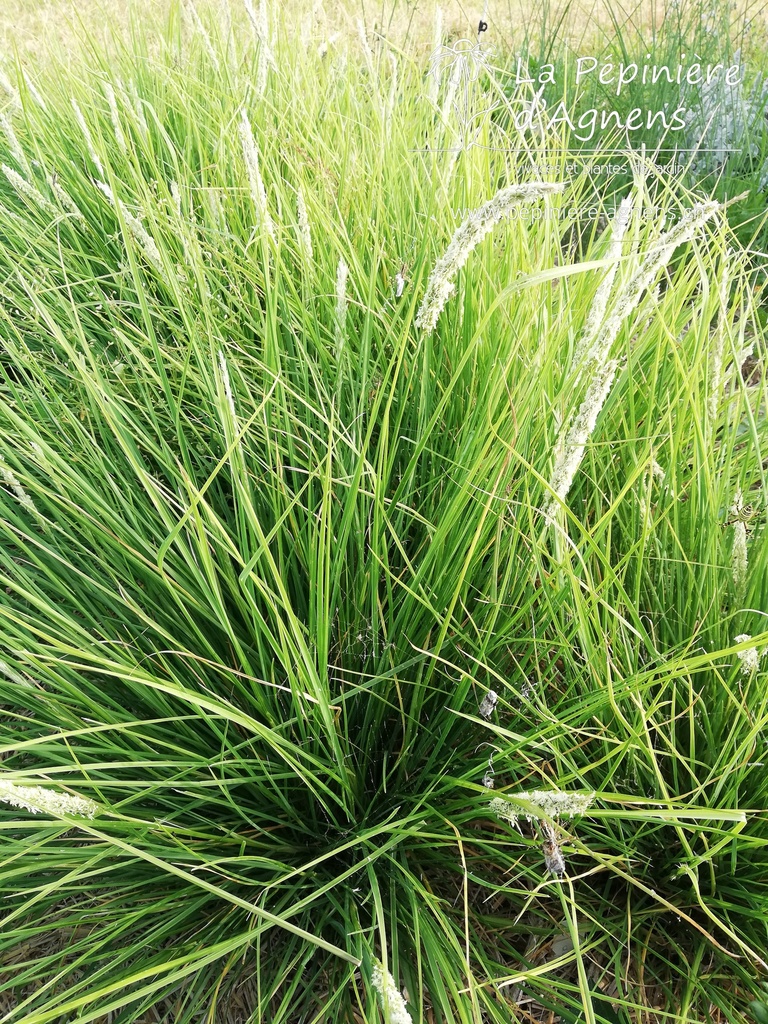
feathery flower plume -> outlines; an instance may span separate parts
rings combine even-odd
[[[474,249],[505,215],[515,206],[532,202],[563,190],[564,183],[533,182],[533,183],[511,185],[501,189],[493,198],[471,213],[456,230],[445,254],[436,264],[430,276],[425,294],[415,320],[415,325],[431,333],[443,308],[455,289],[455,277]]]
[[[223,223],[223,213],[220,200],[216,189],[208,187],[204,192],[204,196],[208,210],[209,215],[212,221],[220,231]]]
[[[405,1001],[393,977],[389,972],[384,970],[383,965],[376,960],[371,975],[371,983],[380,995],[387,1024],[412,1024],[412,1019],[410,1014],[407,1010]]]
[[[725,344],[727,329],[728,301],[730,282],[730,261],[731,255],[730,250],[726,255],[721,276],[719,294],[720,305],[717,328],[714,334],[713,345],[710,357],[710,390],[707,409],[711,427],[713,426],[717,416],[720,393],[724,382],[724,366]]]
[[[739,604],[743,602],[746,590],[748,564],[747,543],[747,534],[746,525],[738,516],[743,503],[741,490],[737,489],[731,509],[731,515],[735,517],[733,524],[733,540],[731,558],[732,575],[737,603]]]
[[[714,200],[693,205],[671,229],[661,236],[645,257],[637,272],[619,294],[613,309],[597,333],[586,357],[582,364],[584,372],[590,372],[593,365],[599,366],[605,362],[624,322],[636,308],[644,292],[651,287],[659,271],[667,265],[677,247],[691,240],[699,229],[720,210],[720,204]]]
[[[609,298],[622,253],[623,240],[631,216],[633,203],[630,195],[621,201],[612,223],[611,236],[606,256],[610,264],[596,291],[588,313],[584,329],[571,361],[571,369],[577,369],[584,359],[588,364],[591,360],[591,346],[594,342],[605,316]]]
[[[5,802],[33,813],[49,814],[53,816],[75,816],[93,819],[99,810],[99,805],[94,801],[84,797],[76,796],[37,786],[25,786],[10,780],[0,778],[0,802]]]
[[[83,114],[75,98],[71,97],[71,103],[86,144],[91,160],[102,178],[105,176],[103,166],[94,146],[93,139]]]
[[[113,129],[118,147],[124,155],[127,151],[127,145],[125,135],[123,131],[120,119],[115,92],[112,84],[108,82],[104,84],[105,94],[108,102]]]
[[[297,193],[297,211],[299,234],[299,238],[307,260],[311,261],[313,257],[313,252],[311,231],[303,191],[300,186]]]
[[[40,445],[36,442],[30,442],[30,448],[33,454],[36,463],[44,469],[50,472],[51,470],[51,465],[45,453]]]
[[[514,826],[520,817],[524,817],[528,821],[550,818],[558,820],[562,817],[571,817],[585,814],[595,799],[595,792],[583,793],[570,793],[558,791],[532,791],[511,795],[516,799],[534,805],[534,809],[528,810],[515,806],[509,800],[497,797],[490,801],[490,808],[496,815]]]
[[[269,41],[267,7],[266,0],[260,0],[258,13],[255,9],[252,0],[244,0],[245,9],[251,24],[255,40],[259,45],[259,63],[257,67],[257,92],[262,96],[266,86],[266,77],[269,64],[276,68],[276,62],[271,50]]]
[[[369,70],[372,74],[374,70],[374,57],[369,42],[367,33],[364,22],[361,18],[357,18],[357,26],[363,52]]]
[[[761,654],[756,647],[752,647],[736,652],[740,662],[740,670],[743,675],[749,676],[758,670]],[[734,638],[734,643],[741,643],[752,639],[750,634],[740,634]]]
[[[47,213],[56,215],[57,211],[51,202],[32,184],[16,171],[2,163],[2,170],[8,180],[18,194],[32,202]]]
[[[259,25],[258,16],[251,0],[243,0],[244,6],[249,19],[251,23],[254,34],[258,41],[259,36]]]
[[[611,360],[594,375],[578,413],[567,432],[559,443],[549,485],[553,492],[548,501],[543,513],[548,524],[553,522],[560,502],[564,502],[585,452],[587,443],[594,429],[599,414],[610,390],[618,365],[618,360]]]
[[[148,260],[160,274],[164,273],[162,257],[155,241],[144,226],[140,219],[130,212],[122,201],[116,198],[111,189],[106,183],[97,181],[96,185],[109,200],[115,208],[120,210],[124,218],[129,232],[134,240],[139,246]]]
[[[19,142],[10,119],[0,112],[0,124],[7,139],[10,152],[13,157],[20,166],[30,173],[30,167],[26,156]]]
[[[135,114],[140,133],[146,141],[149,131],[144,110],[144,101],[139,97],[136,85],[133,80],[129,80],[128,90],[132,108]],[[122,84],[118,78],[118,87],[124,92]]]
[[[603,322],[581,363],[580,374],[590,373],[591,381],[583,402],[573,422],[559,434],[550,486],[554,492],[543,511],[548,523],[553,523],[559,499],[564,501],[583,457],[586,445],[611,386],[618,363],[608,358],[613,344],[624,322],[636,308],[644,292],[651,287],[657,274],[669,261],[678,246],[692,239],[699,228],[721,208],[715,200],[697,204],[687,211],[678,222],[657,241],[640,265],[637,273],[620,292],[612,311]]]
[[[267,87],[269,66],[265,44],[261,44],[259,52],[256,79],[256,91],[259,96],[264,96]]]
[[[54,195],[60,204],[67,212],[72,217],[79,222],[82,226],[86,226],[86,222],[85,218],[66,190],[61,185],[54,174],[48,177],[49,185]]]
[[[442,195],[443,199],[447,204],[450,200],[450,187],[458,162],[459,153],[462,152],[461,147],[451,147],[448,156],[448,163],[442,173]]]
[[[25,70],[22,70],[22,74],[29,93],[38,105],[43,111],[47,111],[47,107],[44,100],[34,83]]]
[[[336,289],[335,325],[336,347],[336,357],[338,358],[344,345],[346,329],[347,301],[346,289],[348,274],[348,267],[342,256],[339,260],[337,268]]]
[[[184,5],[186,10],[189,14],[195,26],[196,30],[200,36],[213,66],[218,71],[220,67],[218,59],[208,33],[200,18],[193,0],[184,0]]]
[[[233,396],[227,364],[222,351],[218,350],[219,365],[226,398],[228,403],[233,421],[237,419]]]
[[[274,230],[268,207],[266,190],[260,172],[258,150],[249,119],[244,108],[242,108],[239,129],[243,152],[249,179],[251,195],[259,216],[260,222],[266,229],[270,236],[274,238]]]
[[[175,181],[170,181],[170,187],[171,197],[173,202],[175,211],[178,217],[181,217],[181,195],[178,183]]]

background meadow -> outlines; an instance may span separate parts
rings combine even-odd
[[[721,48],[742,49],[751,76],[736,101],[749,111],[728,144],[745,154],[671,176],[636,151],[615,175],[566,169],[575,143],[568,130],[515,132],[510,72],[518,56],[563,61],[588,45],[669,54],[701,26],[702,7],[640,8],[619,21],[567,7],[521,23],[511,7],[489,21],[493,59],[457,65],[455,47],[470,19],[413,4],[362,10],[198,4],[136,6],[134,21],[102,38],[105,6],[72,21],[53,8],[20,7],[4,69],[0,170],[0,756],[0,1022],[390,1022],[750,1022],[768,965],[768,834],[765,486],[764,127],[753,113],[764,38],[764,11],[719,8]],[[57,59],[33,53],[44,14],[52,19]],[[447,47],[442,75],[428,75],[435,45]]]

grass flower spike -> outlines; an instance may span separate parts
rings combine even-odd
[[[761,654],[755,646],[736,652],[740,662],[740,668],[742,675],[750,676],[758,670],[761,657]],[[739,634],[734,639],[734,643],[741,643],[752,639],[750,634]]]
[[[631,216],[633,205],[632,196],[627,196],[621,203],[612,223],[611,236],[606,257],[610,264],[598,287],[590,307],[583,333],[572,360],[572,368],[577,369],[583,363],[588,366],[596,356],[592,348],[604,319],[622,252],[623,241]]]
[[[372,970],[371,983],[380,995],[387,1024],[412,1024],[412,1018],[406,1007],[405,1001],[392,975],[384,969],[380,963],[376,962]]]
[[[88,152],[92,162],[101,177],[104,178],[105,174],[101,160],[96,151],[94,144],[92,135],[81,109],[75,98],[71,97],[71,104],[85,141]]]
[[[260,171],[258,150],[249,119],[243,107],[240,117],[239,131],[243,153],[249,180],[251,196],[258,215],[260,224],[264,226],[270,236],[274,237],[274,230],[272,221],[269,211],[266,191]]]
[[[346,335],[346,324],[348,300],[347,295],[348,266],[341,256],[337,266],[336,289],[336,311],[335,324],[336,354],[337,360],[343,348]]]
[[[611,360],[596,372],[590,384],[583,402],[576,416],[559,446],[549,485],[552,493],[544,509],[544,517],[549,524],[553,522],[557,511],[566,498],[585,453],[587,444],[596,424],[598,416],[610,390],[618,365],[617,360]]]
[[[19,195],[27,199],[46,213],[55,215],[57,211],[47,198],[32,184],[28,181],[20,174],[5,164],[1,164],[3,172],[10,183]]]
[[[490,801],[490,808],[495,815],[515,826],[520,816],[529,821],[550,818],[556,820],[565,817],[581,816],[585,814],[594,801],[596,792],[582,793],[572,793],[560,791],[537,791],[509,794],[512,799],[534,805],[533,809],[526,809],[508,799],[497,797]]]
[[[125,221],[128,232],[144,253],[147,259],[161,275],[164,271],[164,267],[161,254],[156,242],[149,233],[140,218],[131,213],[123,202],[115,197],[112,190],[106,183],[97,181],[96,185],[116,209],[120,211]]]
[[[734,520],[732,524],[733,534],[731,557],[731,570],[737,604],[742,604],[746,591],[748,569],[747,528],[745,523],[738,514],[742,506],[742,493],[739,488],[736,492],[731,510]]]
[[[428,333],[433,331],[442,310],[455,289],[455,278],[473,250],[513,208],[521,204],[531,203],[545,197],[562,191],[565,186],[561,183],[534,182],[527,184],[514,185],[503,188],[490,200],[467,217],[455,233],[444,256],[437,262],[429,279],[426,291],[414,322],[416,326]]]
[[[299,188],[297,192],[297,214],[299,234],[299,238],[307,261],[310,263],[313,257],[313,252],[311,231],[303,189]]]
[[[57,816],[75,816],[93,819],[100,809],[99,804],[90,799],[36,786],[26,786],[0,777],[0,802],[5,802],[35,814],[39,813]]]

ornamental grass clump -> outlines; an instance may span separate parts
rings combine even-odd
[[[383,26],[367,33],[373,64],[353,45],[345,65],[297,43],[288,18],[268,7],[275,59],[261,96],[255,87],[264,32],[233,6],[232,33],[200,2],[159,44],[47,64],[33,75],[42,100],[5,108],[32,176],[0,137],[0,162],[35,185],[55,209],[33,202],[0,173],[0,685],[3,798],[0,802],[0,1018],[6,1024],[97,1022],[380,1024],[384,1020],[503,1024],[515,1019],[703,1021],[714,1013],[741,1024],[755,979],[766,967],[768,892],[767,660],[743,672],[733,647],[767,647],[768,555],[762,513],[749,519],[743,603],[733,584],[730,510],[737,487],[755,504],[766,483],[765,383],[746,384],[731,364],[760,324],[744,260],[723,212],[676,181],[635,175],[619,257],[620,226],[553,215],[600,199],[586,175],[540,174],[564,141],[537,134],[532,151],[492,144],[493,123],[477,126],[478,146],[451,153],[410,43],[399,56],[397,101],[390,104]],[[567,491],[551,481],[558,443],[573,466]],[[712,406],[714,331],[724,332],[721,387]],[[539,512],[558,490],[558,529],[549,528]],[[595,351],[575,385],[574,350]],[[511,831],[508,814],[535,814],[532,826]],[[729,266],[728,316],[722,316],[724,267]],[[594,299],[617,257],[609,295]],[[503,216],[523,207],[553,216]],[[568,808],[587,810],[569,830]]]

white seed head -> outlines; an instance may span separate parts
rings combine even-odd
[[[405,1001],[393,977],[377,960],[371,973],[371,983],[380,995],[387,1024],[412,1024],[412,1019],[410,1014],[407,1010]]]
[[[185,0],[184,5],[194,24],[197,32],[202,40],[207,53],[212,64],[216,70],[219,70],[220,65],[209,35],[199,16],[193,0]]]
[[[147,139],[149,131],[144,110],[144,101],[139,97],[136,84],[133,80],[129,80],[128,86],[131,105],[135,115],[139,130],[143,138]],[[118,85],[121,91],[124,91],[120,81],[118,78]]]
[[[99,157],[96,152],[91,133],[83,114],[75,98],[72,96],[71,101],[72,107],[84,138],[91,160],[101,177],[105,177],[103,166]]]
[[[115,92],[111,83],[107,82],[104,86],[105,93],[107,100],[116,141],[121,152],[125,154],[127,151],[127,145],[125,135],[122,128]]]
[[[274,236],[274,229],[269,211],[266,190],[260,173],[258,149],[246,111],[242,108],[239,129],[245,163],[249,180],[251,196],[261,224],[273,238]]]
[[[758,670],[761,654],[755,646],[736,652],[740,662],[740,670],[743,675],[750,676]],[[747,634],[740,634],[734,638],[734,643],[741,643],[751,640],[751,635]]]
[[[529,821],[547,818],[558,820],[562,817],[571,817],[584,814],[592,804],[596,796],[595,792],[585,793],[571,793],[559,791],[531,791],[511,795],[514,800],[522,801],[534,806],[529,810],[510,802],[510,800],[497,797],[490,801],[490,808],[495,815],[515,826],[520,817],[525,817]]]
[[[0,481],[8,487],[13,492],[19,503],[23,507],[34,514],[40,515],[33,501],[23,488],[20,482],[13,472],[2,457],[0,457]]]
[[[346,334],[346,321],[348,301],[346,292],[348,273],[348,267],[342,256],[337,265],[336,290],[335,326],[337,353],[337,358],[343,346]]]
[[[65,209],[70,216],[79,222],[82,226],[86,226],[86,222],[85,218],[67,191],[63,188],[54,175],[51,175],[48,180],[52,192],[61,206]]]
[[[20,174],[5,164],[2,164],[2,171],[17,193],[33,203],[48,214],[56,215],[57,211],[51,202],[32,184],[28,181]]]
[[[25,70],[22,70],[22,74],[28,90],[31,96],[43,111],[47,111],[47,106],[42,96],[36,87],[34,83]]]
[[[228,403],[233,421],[236,421],[236,414],[233,396],[227,364],[223,353],[220,349],[218,352],[219,365],[226,398]]]
[[[731,557],[731,568],[737,604],[741,604],[745,597],[748,569],[747,532],[745,523],[737,517],[732,525],[733,531],[733,539]],[[739,488],[736,492],[731,510],[732,515],[737,516],[742,506],[742,493]]]
[[[119,209],[126,223],[126,227],[131,236],[143,251],[146,257],[159,273],[164,273],[164,267],[161,254],[154,239],[146,229],[139,217],[130,212],[122,201],[115,197],[109,185],[98,180],[95,184],[109,200],[115,208]]]
[[[459,270],[463,267],[472,251],[510,210],[518,205],[530,203],[563,190],[564,183],[536,182],[509,186],[501,189],[493,198],[471,213],[456,231],[444,255],[436,264],[430,276],[425,294],[415,320],[415,325],[428,333],[434,329],[441,311],[455,289],[454,280]]]
[[[596,424],[597,418],[610,390],[618,365],[618,360],[611,360],[605,365],[599,368],[592,379],[580,409],[565,433],[563,440],[557,445],[555,461],[550,478],[549,486],[552,492],[544,509],[544,516],[548,523],[553,522],[560,505],[566,498],[585,453],[587,444]]]
[[[587,364],[595,357],[591,350],[605,315],[622,252],[623,239],[632,213],[632,199],[629,195],[621,203],[612,221],[611,236],[605,259],[612,261],[597,289],[588,313],[583,333],[574,353],[571,365],[573,370],[578,369],[583,360]]]
[[[299,235],[300,242],[307,260],[311,261],[313,257],[313,252],[311,232],[303,190],[299,187],[297,194],[297,212]]]
[[[252,0],[244,0],[245,9],[252,27],[254,38],[259,47],[259,62],[257,66],[257,90],[260,96],[264,93],[266,82],[266,74],[269,66],[277,67],[276,62],[270,46],[268,26],[268,16],[266,0],[260,0],[258,13],[254,7]]]
[[[0,777],[0,800],[33,813],[41,813],[56,816],[75,816],[93,819],[100,809],[96,802],[87,798],[37,786],[26,786]]]
[[[0,71],[0,87],[8,96],[13,106],[17,107],[21,106],[21,103],[18,91],[4,72]]]
[[[360,40],[362,49],[369,71],[373,73],[374,67],[374,60],[372,50],[371,50],[365,25],[362,19],[358,17],[357,22],[358,33]]]
[[[710,385],[707,410],[711,425],[716,420],[720,397],[724,381],[725,345],[727,330],[727,320],[729,309],[728,296],[729,298],[731,269],[730,265],[731,255],[729,251],[724,262],[721,275],[719,294],[719,310],[717,327],[714,333],[709,367]]]
[[[645,291],[650,289],[657,275],[668,263],[678,246],[691,240],[702,226],[720,210],[720,204],[715,201],[708,201],[695,205],[684,213],[680,220],[649,249],[635,274],[619,293],[609,314],[595,335],[581,363],[582,372],[590,374],[594,365],[601,366],[607,361],[614,342],[623,324],[636,308]]]

